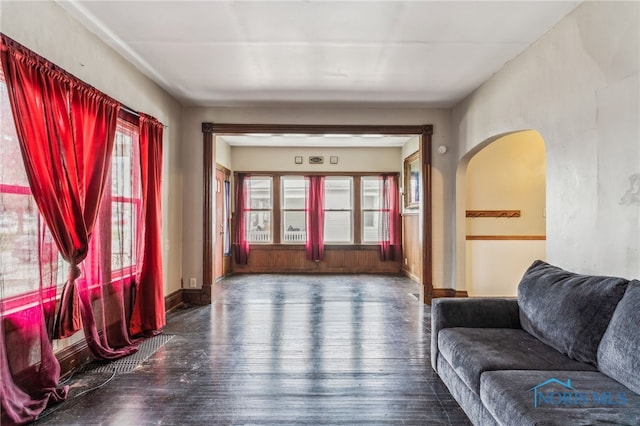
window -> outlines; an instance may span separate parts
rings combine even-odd
[[[353,179],[350,177],[326,177],[324,185],[324,209],[325,213],[324,234],[324,243],[353,243]]]
[[[44,286],[64,285],[67,268],[40,214],[30,189],[23,162],[3,75],[0,69],[0,148],[3,154],[0,158],[0,252],[2,256],[0,272],[5,284],[1,298],[17,296],[38,290],[41,278]],[[114,144],[111,169],[111,184],[106,187],[94,235],[109,242],[90,245],[87,257],[103,264],[104,271],[108,270],[110,264],[112,278],[134,273],[136,260],[137,228],[141,207],[141,196],[139,162],[138,126],[119,118]],[[99,246],[110,247],[110,255],[101,260]]]
[[[359,244],[378,245],[391,238],[390,219],[396,209],[391,209],[387,204],[397,202],[397,193],[395,199],[385,201],[384,175],[370,173],[354,173],[353,175],[331,176],[324,176],[324,243],[328,245],[340,245]],[[276,174],[245,177],[244,235],[249,244],[273,244],[304,245],[307,241],[307,198],[309,194],[309,176],[291,174],[285,175]]]
[[[379,177],[373,176],[362,177],[361,184],[362,231],[362,243],[377,243],[380,241],[382,221],[382,181]]]
[[[302,176],[284,176],[281,180],[281,187],[282,193],[281,197],[282,203],[281,209],[282,219],[282,228],[281,241],[284,243],[297,244],[304,244],[306,240],[305,198],[308,185],[308,181]]]
[[[113,151],[111,171],[111,215],[106,219],[110,221],[111,255],[111,261],[112,277],[133,272],[136,260],[136,238],[141,207],[141,195],[139,163],[139,134],[138,127],[120,118],[117,125]]]
[[[245,220],[246,238],[249,243],[272,243],[271,221],[272,213],[272,177],[251,176],[245,179],[246,198],[247,196]]]
[[[0,69],[0,152],[0,224],[0,276],[3,281],[1,299],[19,295],[38,290],[42,272],[42,281],[44,287],[64,284],[65,274],[57,271],[65,271],[53,240],[42,220],[30,189],[21,154],[3,74]],[[41,271],[39,267],[39,245],[42,259]]]

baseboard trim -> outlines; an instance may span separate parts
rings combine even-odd
[[[210,296],[208,296],[209,300],[203,300],[207,298],[207,297],[202,289],[183,289],[182,298],[184,303],[190,305],[204,305],[211,304]]]
[[[65,377],[82,366],[87,364],[93,360],[91,353],[85,340],[84,339],[67,347],[56,353],[56,357],[58,360],[60,365],[61,377]]]
[[[176,291],[165,297],[165,311],[170,312],[174,310],[180,306],[184,304],[183,299],[183,293],[184,289],[180,289]]]
[[[468,297],[467,291],[462,291],[449,288],[435,288],[432,290],[433,298],[456,297]]]
[[[419,277],[412,273],[408,270],[404,268],[401,271],[403,275],[404,275],[413,281],[414,281],[417,283],[421,282],[420,281]]]

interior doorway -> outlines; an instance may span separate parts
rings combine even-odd
[[[216,281],[225,276],[229,273],[230,263],[230,185],[230,171],[222,166],[217,164],[215,178],[215,211],[214,244],[214,280]]]
[[[546,259],[546,166],[544,141],[539,133],[533,130],[526,130],[499,135],[485,141],[461,160],[458,175],[458,184],[462,199],[458,198],[458,217],[463,217],[458,222],[459,235],[464,235],[463,248],[463,280],[458,282],[458,290],[462,284],[470,296],[516,296],[518,284],[524,271],[535,259]]]
[[[312,125],[232,124],[202,122],[204,161],[203,230],[203,283],[200,300],[206,304],[216,299],[212,294],[212,286],[215,274],[214,255],[215,232],[219,232],[216,225],[215,196],[215,177],[214,164],[217,155],[214,151],[216,136],[233,135],[326,135],[352,135],[366,137],[380,136],[409,135],[418,136],[419,144],[418,152],[420,176],[420,206],[418,210],[421,266],[417,279],[421,289],[420,296],[425,303],[429,303],[433,295],[432,272],[432,257],[431,176],[431,137],[433,133],[432,125]]]

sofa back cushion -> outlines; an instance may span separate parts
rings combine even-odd
[[[608,327],[602,338],[598,351],[598,366],[600,371],[623,384],[636,393],[640,394],[640,281],[634,280],[629,285],[622,299],[615,310]]]
[[[584,275],[573,273],[537,260],[526,271],[518,287],[518,300],[522,328],[545,343],[575,360],[597,365],[597,352],[600,341],[609,323],[615,309],[626,289],[628,281],[622,278]]]

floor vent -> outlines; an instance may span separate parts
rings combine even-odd
[[[83,370],[83,372],[119,372],[117,373],[129,372],[133,370],[152,355],[161,347],[174,337],[174,335],[164,334],[160,334],[147,339],[138,345],[138,351],[128,356],[108,363],[100,362],[93,362],[87,365]]]

